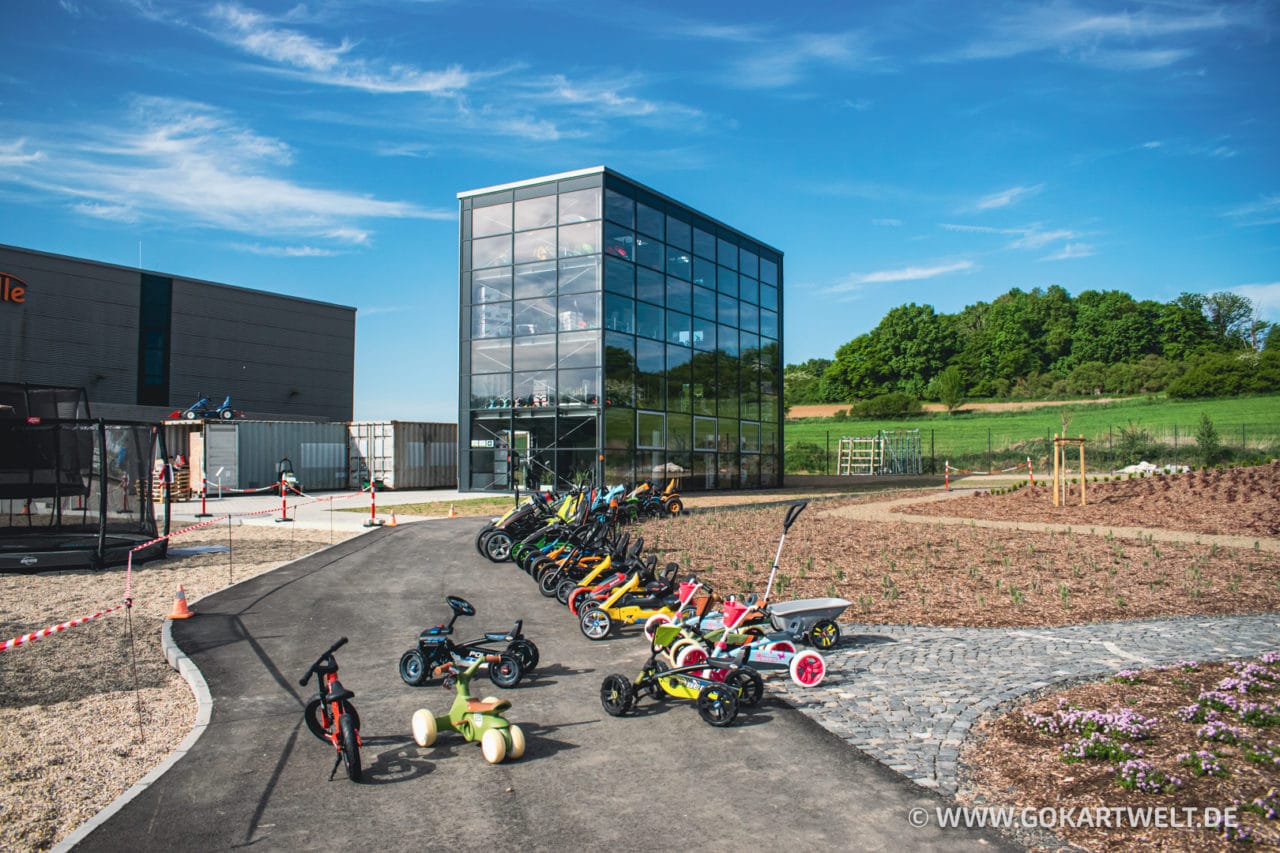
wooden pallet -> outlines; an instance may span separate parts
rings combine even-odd
[[[169,486],[170,500],[189,500],[193,496],[190,481],[190,471],[186,468],[174,468],[174,482]],[[166,487],[164,483],[160,482],[161,471],[157,470],[153,478],[151,498],[153,502],[158,503],[164,501],[164,491]]]

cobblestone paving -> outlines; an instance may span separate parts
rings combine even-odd
[[[841,645],[824,653],[829,669],[823,684],[807,691],[775,675],[767,688],[852,745],[923,786],[951,795],[956,791],[958,758],[968,733],[980,717],[1025,694],[1062,682],[1185,659],[1210,661],[1253,656],[1280,647],[1280,615],[1193,617],[1043,628],[1011,629],[952,628],[843,624]]]

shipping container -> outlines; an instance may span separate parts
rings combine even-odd
[[[348,425],[349,446],[347,487],[360,489],[372,479],[382,489],[454,488],[457,484],[457,425],[452,423],[430,423],[395,421],[355,422]]]
[[[211,493],[219,488],[247,490],[278,484],[281,459],[288,458],[303,491],[328,491],[345,489],[347,481],[347,428],[344,422],[323,423],[311,422],[237,420],[228,422],[210,421],[203,423],[203,442],[199,442],[199,433],[192,432],[188,442],[192,469],[198,477],[199,465],[203,461]]]

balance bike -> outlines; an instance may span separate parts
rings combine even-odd
[[[484,759],[491,764],[499,763],[507,758],[518,759],[524,754],[526,745],[523,732],[518,725],[511,724],[502,714],[511,707],[510,701],[489,697],[479,701],[470,696],[469,683],[483,661],[478,659],[460,673],[451,662],[439,666],[434,674],[444,677],[446,688],[456,684],[456,697],[447,715],[434,716],[428,709],[420,709],[413,714],[411,722],[413,737],[418,746],[425,747],[433,745],[440,731],[451,730],[460,733],[467,742],[480,742]],[[490,656],[489,663],[497,663],[497,656]]]

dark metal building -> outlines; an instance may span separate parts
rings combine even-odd
[[[460,335],[459,488],[466,490],[509,490],[514,483],[558,484],[590,471],[608,483],[677,477],[685,490],[771,487],[781,484],[783,256],[778,250],[603,166],[460,193]]]
[[[349,421],[353,416],[355,317],[354,308],[0,245],[0,381],[84,387],[97,417],[156,422],[208,395],[215,406],[231,395],[233,407],[257,419]]]

